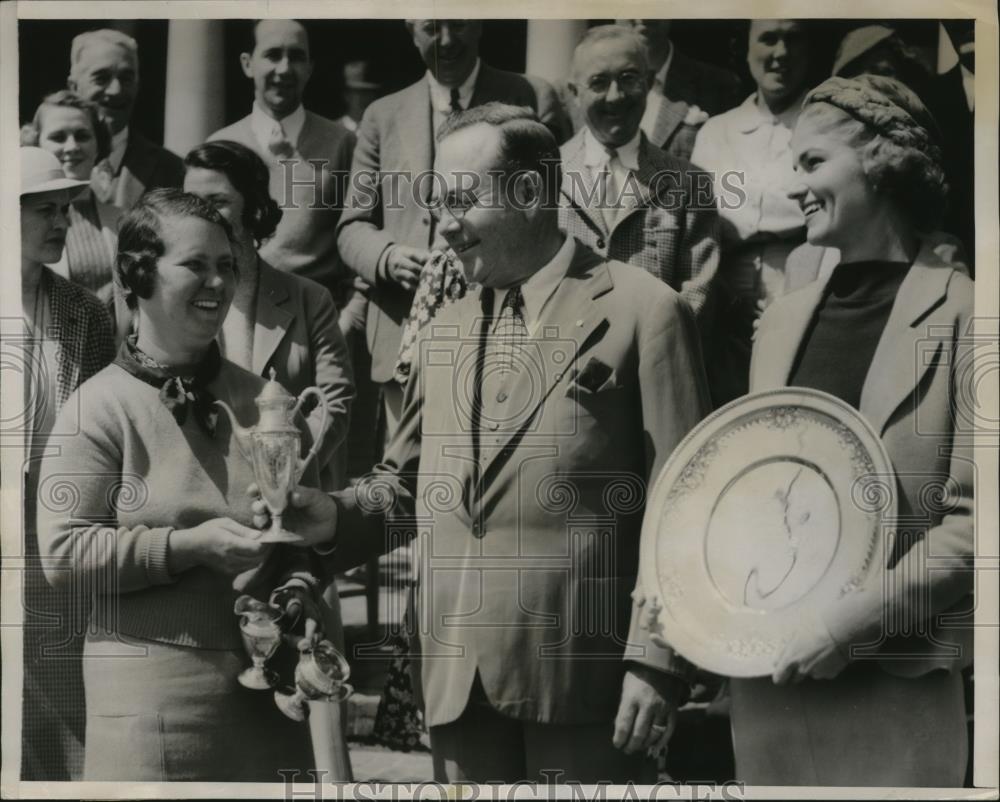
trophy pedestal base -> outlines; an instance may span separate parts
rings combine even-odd
[[[302,545],[304,541],[302,537],[283,529],[276,529],[272,528],[263,532],[263,534],[258,538],[259,542],[266,543],[281,543]]]

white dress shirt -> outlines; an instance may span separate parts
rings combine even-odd
[[[550,261],[521,284],[523,303],[522,313],[528,335],[534,336],[546,306],[570,267],[575,249],[573,237],[566,236],[560,248]],[[497,290],[494,305],[494,327],[499,317],[499,312],[509,290]]]
[[[280,124],[284,131],[285,139],[291,144],[293,148],[297,148],[298,140],[305,121],[305,110],[301,104],[291,113],[279,121],[274,118],[255,101],[252,108],[251,117],[251,128],[255,137],[264,153],[269,152],[269,143],[276,125]]]
[[[451,104],[451,87],[447,87],[439,83],[428,69],[426,76],[429,85],[432,110],[432,117],[433,131],[436,132],[440,126],[452,111]],[[477,58],[475,65],[469,76],[458,88],[460,104],[463,110],[469,108],[482,61]]]
[[[113,174],[117,174],[121,166],[128,143],[129,127],[127,126],[111,137],[111,150],[107,159]]]
[[[607,190],[607,207],[613,210],[606,218],[609,222],[616,219],[621,206],[621,197],[627,186],[630,173],[638,170],[638,152],[641,139],[641,129],[638,130],[630,141],[615,149],[617,154],[610,160],[606,147],[599,142],[588,126],[584,134],[585,149],[584,160],[591,172],[594,182],[599,182],[606,166],[611,176]]]

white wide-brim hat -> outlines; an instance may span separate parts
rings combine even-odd
[[[66,177],[55,155],[39,147],[24,146],[20,148],[20,196],[63,190],[79,190],[89,185],[89,182]]]

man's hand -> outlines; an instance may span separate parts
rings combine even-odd
[[[671,692],[678,678],[639,664],[630,664],[624,677],[620,705],[616,718],[613,740],[614,746],[628,754],[632,754],[656,748],[663,748],[670,739],[676,724],[676,694]]]
[[[426,262],[430,254],[428,250],[401,245],[392,245],[388,251],[385,265],[387,278],[410,292],[415,290],[418,284],[422,267]]]
[[[332,547],[336,531],[337,517],[337,505],[328,494],[318,489],[299,486],[291,493],[289,503],[282,517],[283,528],[302,538],[301,546],[314,546],[324,550]],[[270,525],[270,515],[256,485],[252,483],[246,492],[254,499],[252,506],[254,526],[263,529]]]
[[[285,641],[296,649],[303,640],[311,646],[321,633],[319,623],[321,619],[321,612],[312,590],[302,582],[293,580],[272,591],[268,602],[282,609],[284,613],[287,630],[284,634]],[[298,627],[301,620],[302,626]]]

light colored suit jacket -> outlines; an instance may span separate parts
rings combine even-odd
[[[272,366],[279,382],[296,397],[308,386],[318,386],[325,396],[330,421],[316,458],[321,488],[331,490],[341,488],[346,480],[344,447],[349,426],[351,405],[355,395],[352,369],[348,349],[337,322],[337,312],[329,292],[311,280],[280,271],[262,259],[260,265],[251,371],[266,378]],[[305,418],[314,439],[320,437],[321,411],[317,405]]]
[[[690,160],[696,135],[705,117],[692,110],[698,109],[709,116],[720,114],[737,105],[741,99],[740,82],[736,75],[720,67],[695,60],[678,51],[675,46],[671,64],[668,70],[663,90],[664,100],[654,123],[650,139],[652,144],[679,158]]]
[[[367,323],[367,339],[372,358],[372,378],[378,382],[390,381],[399,352],[403,325],[410,312],[414,294],[378,278],[377,269],[386,250],[394,244],[428,249],[433,241],[434,229],[428,209],[413,201],[413,180],[433,168],[434,152],[433,119],[428,81],[424,77],[409,87],[373,102],[366,111],[360,124],[352,168],[352,181],[338,229],[338,244],[345,263],[372,286]],[[496,101],[532,107],[550,128],[561,127],[564,113],[552,87],[538,79],[496,69],[482,63],[469,106]],[[427,180],[418,187],[419,197],[428,200],[432,186]],[[386,203],[386,198],[399,198],[397,203]],[[375,180],[359,179],[377,175]]]
[[[597,197],[592,172],[585,162],[586,146],[583,130],[561,147],[563,177],[559,221],[562,228],[605,257],[641,267],[678,291],[691,307],[702,331],[708,331],[704,318],[709,316],[710,300],[719,263],[719,224],[710,175],[650,145],[644,134],[641,138],[638,156],[638,170],[634,173],[640,193],[623,192],[623,205],[610,232],[601,211],[591,201]]]
[[[354,145],[354,136],[338,123],[307,111],[295,152],[302,157],[287,165],[278,162],[273,154],[262,148],[253,132],[250,115],[212,134],[208,140],[233,140],[248,147],[262,158],[270,172],[269,192],[283,210],[282,217],[274,234],[260,249],[260,255],[276,268],[309,278],[326,287],[341,304],[353,278],[343,269],[337,249],[335,234]]]
[[[897,509],[896,531],[889,532],[883,585],[893,594],[905,594],[911,603],[921,598],[925,606],[916,608],[920,621],[910,620],[910,632],[899,630],[899,619],[885,618],[882,634],[856,641],[857,633],[844,628],[851,614],[870,609],[876,623],[883,622],[883,587],[850,596],[829,611],[825,622],[839,644],[866,645],[862,652],[879,658],[886,672],[912,677],[939,667],[955,669],[971,659],[971,626],[957,622],[956,611],[971,611],[972,561],[974,552],[972,440],[974,433],[972,356],[976,345],[972,326],[974,285],[964,272],[937,254],[934,241],[926,241],[900,288],[867,375],[861,397],[860,412],[880,436],[895,469],[895,477],[886,477],[888,489],[895,490]],[[825,289],[827,275],[820,280],[776,300],[763,315],[754,345],[750,381],[751,392],[786,386],[795,358]]]
[[[523,720],[565,724],[604,722],[610,729],[619,701],[626,657],[687,678],[690,667],[670,650],[654,645],[630,596],[637,582],[640,529],[647,485],[675,447],[709,408],[695,322],[675,291],[634,266],[607,261],[577,242],[571,267],[544,308],[535,333],[525,345],[522,369],[503,391],[484,399],[478,419],[470,400],[479,383],[480,336],[487,337],[480,289],[441,309],[433,324],[423,330],[406,392],[401,423],[382,463],[354,489],[333,495],[339,506],[337,561],[360,562],[367,550],[391,547],[391,540],[415,536],[418,583],[415,621],[421,658],[414,661],[430,727],[453,721],[463,712],[477,671],[492,705],[503,714]]]

